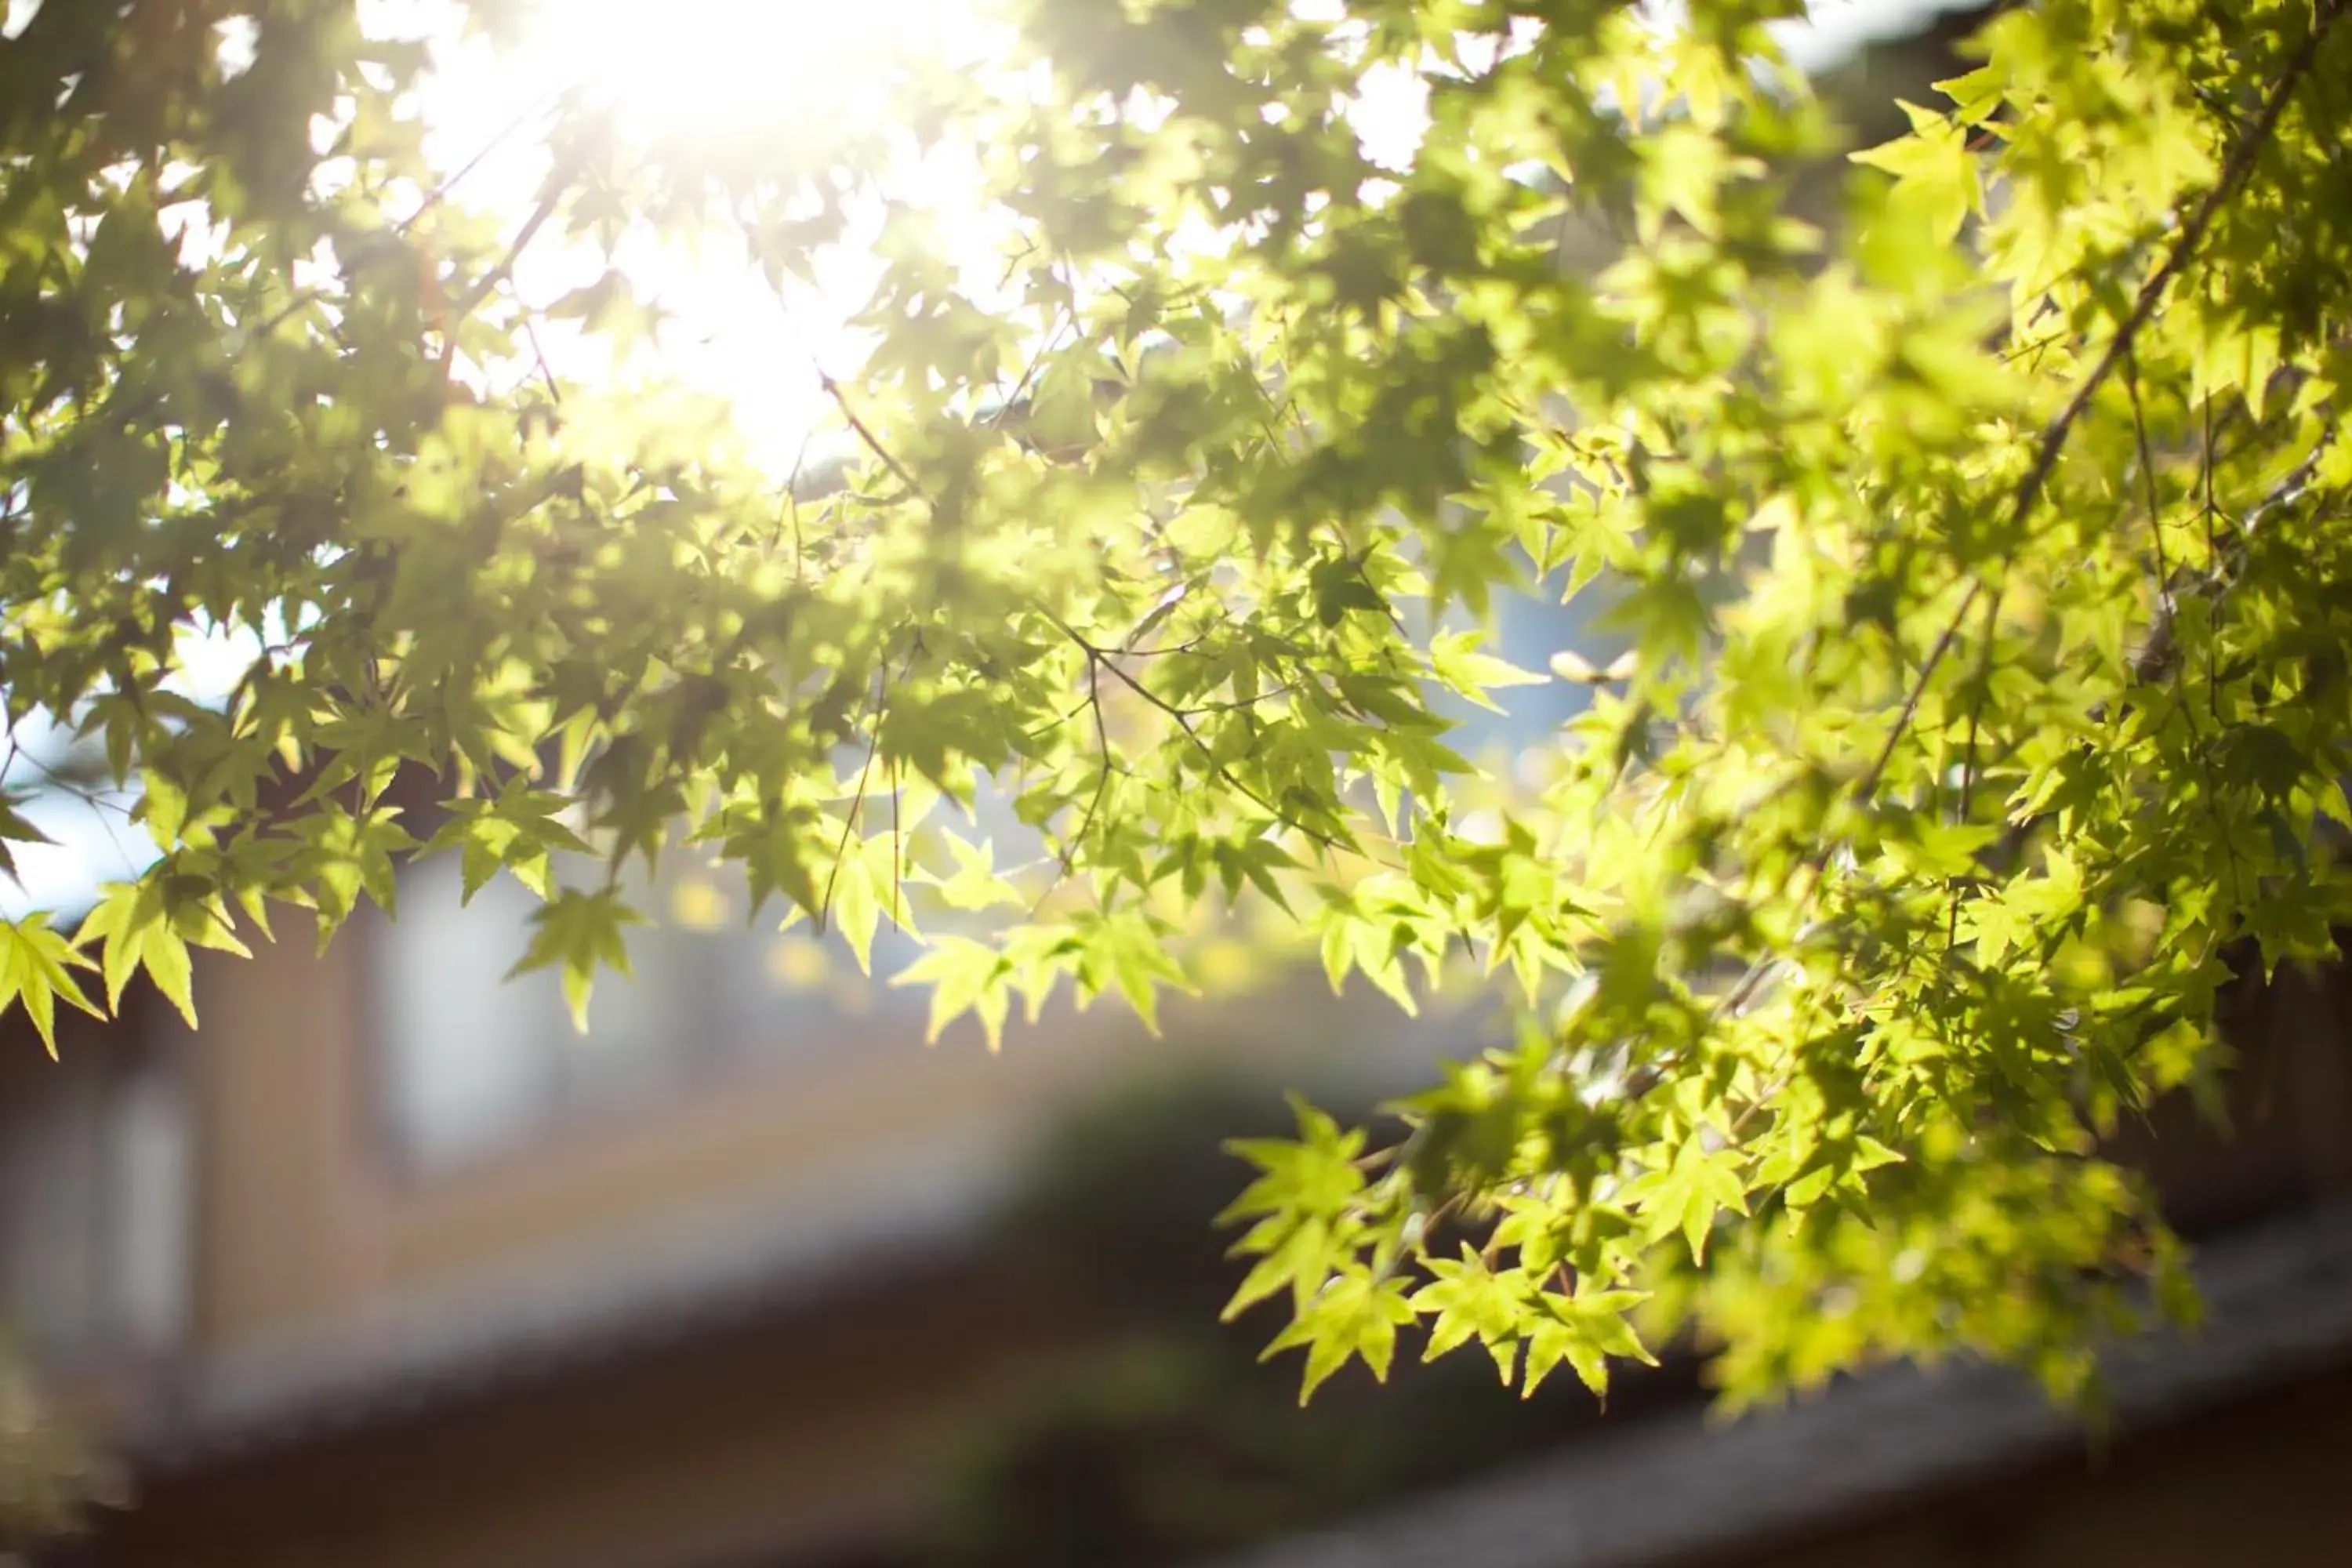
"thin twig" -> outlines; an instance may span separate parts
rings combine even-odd
[[[2282,75],[2275,80],[2255,121],[2233,149],[2210,190],[2181,230],[2162,266],[2141,287],[2132,309],[2089,376],[2044,431],[2036,460],[2018,488],[2011,511],[2012,525],[2021,525],[2041,497],[2073,428],[2111,374],[2130,354],[2135,339],[2152,318],[2167,289],[2187,267],[2217,216],[2250,173],[2342,9],[2341,0],[2316,11],[2314,26]]]
[[[2155,611],[2157,632],[2151,636],[2151,644],[2174,624],[2173,579],[2163,540],[2163,521],[2156,478],[2155,462],[2147,432],[2140,392],[2140,379],[2135,355],[2126,353],[2126,387],[2131,407],[2137,458],[2141,472],[2157,572],[2157,589]],[[2201,745],[2192,710],[2183,714],[2190,727],[2192,741]],[[2176,694],[2181,687],[2177,661],[2171,661]]]
[[[404,237],[415,225],[446,198],[457,184],[478,169],[501,145],[534,116],[545,113],[554,107],[552,100],[545,100],[526,108],[487,141],[475,154],[426,195],[416,209],[394,226],[394,234]]]
[[[1078,633],[1066,620],[1041,604],[1035,606],[1064,637],[1097,661],[1118,681],[1171,719],[1209,763],[1217,778],[1279,821],[1330,849],[1355,852],[1357,847],[1294,818],[1233,775],[1194,728],[1188,714],[1153,692],[1118,665],[1108,653]],[[936,505],[915,479],[856,414],[836,381],[819,368],[820,384],[861,441],[911,493],[936,512]]]
[[[1092,709],[1100,760],[1095,787],[1087,807],[1072,835],[1066,841],[1057,858],[1059,872],[1039,893],[1031,905],[1029,914],[1032,919],[1075,870],[1078,850],[1092,827],[1106,795],[1114,764],[1100,692],[1099,678],[1104,660],[1100,655],[1088,654],[1088,698],[1080,707]]]
[[[1123,647],[1119,650],[1122,657],[1146,658],[1168,657],[1193,653],[1211,637],[1218,627],[1214,626],[1180,643],[1152,647]]]
[[[2273,512],[2301,500],[2319,463],[2336,442],[2336,429],[2325,430],[2311,450],[2247,511],[2236,526],[2242,538],[2238,551],[2229,550],[2216,535],[2211,545],[2213,565],[2207,578],[2209,616],[2215,616],[2239,583],[2244,542]],[[2145,685],[2175,671],[2179,643],[2174,630],[2179,596],[2166,595],[2147,639],[2131,663],[2130,675],[2134,685]],[[2221,516],[2218,503],[2211,499],[2210,464],[2206,477],[2209,532]],[[2213,638],[2207,638],[2209,699],[2213,695]],[[2212,715],[2217,724],[2221,717],[2216,710]]]
[[[1184,710],[1188,715],[1194,716],[1218,712],[1246,710],[1269,700],[1275,700],[1305,689],[1310,684],[1310,678],[1302,676],[1248,698],[1236,698],[1197,703]]]
[[[1919,707],[1931,679],[1956,643],[1961,627],[1983,590],[1983,578],[1973,578],[1952,616],[1931,647],[1911,684],[1891,730],[1856,790],[1857,802],[1866,803],[1875,793]]]
[[[854,433],[895,478],[915,497],[936,510],[927,493],[913,475],[880,440],[852,406],[840,384],[820,366],[815,366],[821,388],[835,405]]]
[[[1088,834],[1107,792],[1113,763],[1099,687],[1099,678],[1103,661],[1098,656],[1088,656],[1088,704],[1092,709],[1100,757],[1100,765],[1096,786],[1088,805],[1061,858],[1065,875],[1073,870],[1076,852]]]
[[[522,327],[537,368],[547,388],[551,402],[559,407],[563,404],[562,391],[546,357],[532,319],[528,314],[522,318]]]
[[[858,777],[856,793],[837,842],[835,858],[829,872],[815,924],[820,934],[825,930],[836,884],[865,800],[880,739],[880,721],[887,692],[882,671],[877,670],[875,695],[868,712],[869,737],[866,754]]]
[[[2043,430],[2034,460],[2014,491],[2009,510],[2012,532],[2022,528],[2042,496],[2074,428],[2111,374],[2130,355],[2135,340],[2153,316],[2168,288],[2185,269],[2218,215],[2249,174],[2341,9],[2340,0],[2318,13],[2314,26],[2288,66],[2273,84],[2253,125],[2233,149],[2211,188],[2183,227],[2161,267],[2144,282],[2113,341],[2080,387]],[[1856,794],[1864,799],[1874,792],[1922,699],[1926,686],[1948,653],[1982,586],[1981,577],[1972,583],[1953,619],[1935,644],[1906,699],[1895,725]]]
[[[1082,699],[1066,711],[1032,730],[1024,732],[1022,739],[1025,742],[1037,740],[1067,723],[1080,713],[1086,711],[1090,703],[1091,699]]]
[[[1152,691],[1050,609],[1042,611],[1050,622],[1080,648],[1097,659],[1114,679],[1174,721],[1197,751],[1206,759],[1217,779],[1269,814],[1275,820],[1291,827],[1328,849],[1355,852],[1358,847],[1294,818],[1232,773],[1193,726],[1191,715]]]
[[[804,433],[796,453],[794,463],[785,484],[778,515],[778,533],[770,545],[772,551],[781,546],[782,529],[788,521],[792,531],[793,550],[793,580],[797,586],[803,580],[803,550],[800,520],[798,489],[801,483],[809,446],[814,433],[813,429]]]
[[[1972,820],[1981,721],[1989,696],[2002,591],[1999,586],[1988,602],[1975,678],[1977,689],[1971,704],[1957,817],[1963,827]],[[1948,953],[1957,944],[1957,923],[1960,900],[1959,880],[1974,881],[1970,877],[1957,879],[1948,915],[1946,949]]]
[[[1058,313],[1055,326],[1040,342],[1037,352],[1032,355],[1013,391],[989,419],[990,424],[998,423],[1015,407],[1027,394],[1045,358],[1058,348],[1060,338],[1071,323],[1070,308],[1066,304]]]
[[[2126,385],[2130,401],[2158,573],[2157,625],[2148,647],[2158,650],[2170,673],[2175,702],[2189,732],[2190,753],[2207,772],[2207,786],[2200,795],[2228,866],[2233,902],[2242,902],[2242,887],[2236,852],[2211,780],[2210,761],[2194,705],[2187,699],[2179,660],[2168,656],[2176,616],[2171,573],[2163,544],[2163,525],[2153,457],[2141,401],[2137,357],[2126,353]],[[2217,623],[2208,625],[2209,684],[2210,660]],[[2218,613],[2220,595],[2216,596],[2213,608]]]
[[[500,261],[482,276],[449,312],[446,331],[451,337],[475,309],[509,278],[523,252],[554,214],[568,188],[570,174],[577,171],[567,171],[562,181],[552,179],[540,201],[507,248]]]

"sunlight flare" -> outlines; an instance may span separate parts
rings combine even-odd
[[[661,134],[797,122],[831,125],[875,121],[886,114],[892,78],[911,65],[942,60],[971,36],[981,9],[967,0],[671,0],[655,6],[639,0],[562,0],[541,6],[525,47],[562,79],[575,83],[644,133]]]

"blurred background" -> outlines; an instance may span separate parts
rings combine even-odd
[[[506,983],[528,895],[495,887],[461,911],[451,867],[415,873],[397,923],[361,919],[319,957],[300,933],[199,974],[201,1035],[145,993],[110,1026],[66,1023],[57,1063],[13,1015],[0,1040],[0,1548],[63,1568],[1559,1568],[1596,1563],[2336,1563],[2352,1531],[2352,992],[2334,974],[2242,984],[2231,1005],[2235,1138],[2185,1105],[2131,1135],[2180,1224],[2200,1240],[2210,1320],[2200,1335],[2118,1352],[2109,1368],[2116,1425],[2097,1446],[2018,1382],[1977,1369],[1880,1374],[1727,1427],[1711,1423],[1693,1348],[1621,1384],[1605,1411],[1567,1379],[1521,1401],[1473,1353],[1402,1368],[1385,1389],[1355,1368],[1300,1411],[1293,1358],[1261,1365],[1269,1316],[1216,1321],[1237,1274],[1210,1221],[1244,1179],[1222,1141],[1286,1128],[1285,1089],[1358,1115],[1482,1041],[1475,1006],[1409,1019],[1378,994],[1331,995],[1318,973],[1262,975],[1239,1001],[1172,1009],[1159,1039],[1113,1014],[1049,1013],[992,1056],[973,1030],[923,1047],[921,998],[873,984],[817,941],[744,931],[727,892],[685,875],[656,891],[674,919],[633,946],[636,980],[600,991],[591,1035],[574,1038],[551,986]],[[1903,129],[1895,98],[1927,99],[1974,16],[1913,9],[1899,37],[1853,36],[1822,63],[1823,85],[1864,142]],[[1501,754],[1538,742],[1582,698],[1567,684],[1539,689],[1475,737]],[[1504,654],[1533,668],[1563,645],[1593,649],[1580,604],[1506,625]]]

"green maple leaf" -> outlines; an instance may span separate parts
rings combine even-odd
[[[1696,1130],[1685,1138],[1668,1166],[1644,1175],[1628,1187],[1623,1199],[1629,1207],[1637,1206],[1643,1218],[1644,1240],[1654,1241],[1680,1231],[1686,1240],[1694,1263],[1703,1261],[1707,1236],[1719,1212],[1727,1209],[1744,1215],[1749,1212],[1738,1150],[1727,1148],[1708,1149],[1706,1137]]]
[[[58,998],[92,1016],[104,1016],[82,990],[72,970],[93,967],[41,913],[16,921],[0,921],[0,1010],[14,1001],[23,1003],[52,1059],[56,1058],[55,1009]]]
[[[1655,1366],[1656,1363],[1623,1315],[1647,1298],[1641,1292],[1619,1290],[1580,1290],[1571,1299],[1548,1293],[1539,1300],[1543,1309],[1528,1331],[1524,1394],[1530,1396],[1552,1370],[1565,1361],[1594,1394],[1604,1396],[1608,1391],[1610,1357],[1627,1359]]]
[[[1460,1261],[1433,1259],[1425,1266],[1435,1279],[1412,1295],[1409,1302],[1416,1311],[1434,1315],[1423,1359],[1431,1360],[1475,1339],[1494,1359],[1504,1385],[1510,1385],[1515,1369],[1526,1295],[1530,1284],[1523,1269],[1489,1270],[1475,1248],[1464,1243]]]
[[[1304,1405],[1319,1385],[1353,1359],[1360,1358],[1377,1379],[1384,1381],[1393,1358],[1399,1327],[1418,1321],[1402,1280],[1375,1277],[1369,1269],[1352,1268],[1331,1279],[1266,1348],[1262,1360],[1288,1349],[1305,1347],[1307,1357],[1298,1403]]]

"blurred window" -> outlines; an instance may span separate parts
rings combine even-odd
[[[187,1323],[192,1184],[192,1128],[183,1086],[164,1041],[107,1040],[105,1048],[71,1053],[35,1072],[15,1075],[0,1110],[0,1323],[37,1359],[53,1364],[167,1350],[182,1339]]]
[[[779,904],[750,922],[739,868],[710,872],[693,855],[666,854],[658,885],[637,881],[631,900],[651,921],[626,933],[632,977],[597,976],[586,1036],[574,1032],[553,971],[506,978],[526,946],[534,895],[502,873],[461,906],[459,865],[446,855],[405,869],[398,921],[375,921],[372,1007],[382,1100],[397,1158],[421,1173],[446,1170],[525,1145],[576,1118],[657,1102],[699,1077],[745,1065],[834,1054],[880,1036],[919,1036],[929,1003],[923,992],[887,984],[920,950],[884,919],[873,944],[874,981],[861,974],[838,940],[814,937],[805,923],[779,934]],[[1591,700],[1590,689],[1551,680],[1497,693],[1504,715],[1448,699],[1440,707],[1464,722],[1455,742],[1473,754],[1498,748],[1506,756],[1542,744]],[[1540,674],[1559,647],[1594,645],[1590,626],[1599,585],[1567,606],[1543,595],[1499,601],[1496,653]],[[1019,822],[1004,792],[987,790],[961,837],[992,841],[1000,867],[1044,853],[1036,833]],[[925,929],[992,928],[1004,911],[959,919],[930,905],[921,911]]]
[[[750,921],[739,872],[714,875],[689,856],[666,855],[658,882],[637,881],[631,901],[649,921],[626,933],[631,975],[598,974],[585,1036],[574,1030],[554,971],[508,977],[525,948],[535,896],[501,874],[461,905],[459,868],[453,856],[428,860],[404,872],[398,921],[375,920],[371,1004],[383,1100],[397,1155],[419,1171],[442,1171],[526,1144],[576,1117],[653,1103],[698,1078],[744,1065],[836,1052],[879,1029],[908,1035],[921,1028],[921,997],[882,983],[914,957],[912,943],[884,922],[873,943],[875,980],[867,981],[838,942],[815,938],[805,923],[780,934],[776,903]]]

